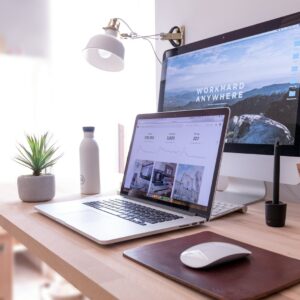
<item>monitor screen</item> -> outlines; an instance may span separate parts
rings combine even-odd
[[[186,110],[213,107],[228,106],[232,110],[227,133],[225,150],[234,152],[259,153],[269,154],[276,140],[279,139],[281,145],[286,146],[286,155],[296,155],[299,150],[299,121],[298,114],[299,108],[300,58],[300,15],[294,15],[266,22],[226,34],[167,51],[164,56],[159,107],[160,111]],[[286,23],[286,19],[291,21]]]
[[[207,210],[212,190],[212,186],[215,182],[220,155],[223,147],[223,140],[225,135],[226,121],[226,115],[217,113],[216,115],[204,115],[167,117],[159,118],[138,118],[135,125],[135,129],[129,154],[122,188],[122,192],[131,196],[140,197],[162,202],[188,206],[204,210]]]

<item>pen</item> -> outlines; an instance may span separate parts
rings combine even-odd
[[[274,145],[274,168],[273,173],[274,171],[273,178],[273,204],[279,204],[279,194],[280,176],[280,158],[279,139],[276,139]]]

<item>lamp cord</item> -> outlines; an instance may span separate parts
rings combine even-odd
[[[143,37],[142,39],[143,39],[149,43],[158,62],[162,65],[162,62],[159,58],[156,52],[152,42],[147,38]]]
[[[126,37],[134,39],[145,38],[159,39],[158,37],[162,36],[161,35],[161,34],[144,35],[140,35],[135,32],[124,19],[120,18],[115,18],[117,19],[126,25],[130,32],[129,34],[125,33],[121,34],[120,31],[118,31],[123,38],[127,38]]]
[[[130,30],[130,34],[132,34],[137,35],[125,20],[121,18],[117,17],[116,19],[117,19],[126,25],[129,30]]]
[[[162,64],[162,62],[158,56],[158,55],[156,52],[152,42],[150,39],[159,39],[160,34],[148,35],[144,35],[146,36],[139,35],[134,31],[132,29],[129,25],[125,20],[121,18],[116,18],[120,21],[126,25],[130,32],[129,34],[125,33],[120,33],[120,31],[118,31],[121,37],[127,39],[125,38],[138,39],[142,39],[148,42],[149,43],[156,58],[159,63]]]

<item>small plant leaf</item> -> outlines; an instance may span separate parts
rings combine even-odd
[[[58,150],[58,147],[55,146],[55,144],[50,144],[51,136],[50,138],[47,132],[39,137],[32,135],[26,135],[27,147],[21,144],[17,146],[18,155],[15,157],[15,161],[21,165],[26,167],[32,170],[34,175],[39,176],[43,170],[54,165],[57,161],[62,155],[62,154],[55,157],[54,156]]]

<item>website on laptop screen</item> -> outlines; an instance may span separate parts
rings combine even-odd
[[[132,196],[136,196],[149,197],[154,200],[159,200],[176,204],[188,204],[205,210],[208,204],[216,163],[224,119],[224,115],[217,115],[213,116],[208,116],[144,119],[138,119],[136,126],[135,133],[133,138],[131,151],[123,184],[123,191]]]

